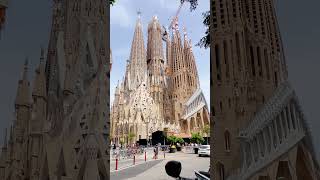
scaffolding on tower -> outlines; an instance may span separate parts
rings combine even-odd
[[[182,0],[175,15],[172,19],[168,28],[167,28],[163,26],[162,35],[162,40],[166,42],[168,37],[168,31],[169,31],[176,28],[177,23],[178,19],[178,16],[183,5],[185,1],[186,0]]]

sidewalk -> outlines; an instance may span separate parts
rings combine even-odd
[[[139,165],[145,163],[152,161],[162,160],[165,159],[163,151],[161,151],[160,153],[159,151],[158,157],[157,159],[153,159],[154,153],[152,152],[147,152],[146,160],[144,154],[135,156],[135,164],[133,158],[131,159],[122,159],[118,160],[118,164],[117,168],[118,168],[116,171],[116,160],[114,159],[113,158],[110,162],[110,172],[120,171],[125,169]],[[166,157],[167,155],[169,153],[166,153]]]
[[[163,180],[174,179],[167,175],[165,170],[165,166],[167,162],[173,160],[180,161],[182,165],[182,167],[181,176],[187,178],[196,178],[194,174],[194,170],[204,170],[204,171],[208,170],[210,163],[210,158],[208,157],[198,157],[197,154],[186,153],[180,152],[176,152],[178,153],[171,154],[167,156],[164,160],[150,168],[143,171],[135,176],[131,176],[126,179],[131,180],[149,179],[158,180]]]

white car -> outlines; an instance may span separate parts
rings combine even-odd
[[[199,147],[198,154],[200,156],[210,156],[210,145],[202,145]]]

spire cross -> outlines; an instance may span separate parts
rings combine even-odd
[[[138,10],[137,13],[139,18],[141,18],[141,10]]]
[[[24,65],[23,76],[24,81],[26,78],[27,80],[28,63],[28,60],[29,62],[28,57],[26,57]]]
[[[40,59],[40,63],[43,63],[44,59],[44,49],[45,48],[41,47]]]

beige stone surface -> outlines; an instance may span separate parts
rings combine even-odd
[[[211,160],[213,171],[211,176],[218,180],[227,179],[239,179],[238,176],[246,173],[240,172],[244,157],[241,152],[244,151],[254,154],[259,150],[257,145],[251,144],[251,146],[256,147],[242,150],[240,134],[241,130],[248,128],[253,122],[254,118],[259,111],[264,108],[266,103],[275,93],[276,89],[286,81],[288,76],[282,44],[275,9],[275,3],[271,0],[261,1],[255,0],[251,1],[245,0],[241,2],[237,0],[231,1],[213,1],[211,3],[211,20],[212,27],[210,31],[211,39],[211,93],[211,108],[212,116],[211,118],[213,130],[211,134],[213,144]],[[280,159],[276,159],[260,171],[270,175],[266,177],[257,174],[251,179],[275,179],[277,171],[279,172],[278,166],[284,167],[285,166]],[[291,160],[289,166],[295,166],[300,163],[295,160]],[[314,157],[304,160],[310,164],[314,164]],[[305,151],[312,151],[312,146],[306,146]],[[289,152],[283,152],[283,157],[289,157]],[[295,169],[290,169],[293,180],[294,176]],[[286,124],[279,124],[277,128],[284,128]],[[314,173],[320,169],[317,167],[310,172]],[[286,151],[286,149],[280,148],[279,152]],[[253,140],[249,139],[251,143],[258,143]],[[273,107],[265,107],[272,111]],[[298,143],[294,148],[299,148]],[[277,129],[271,128],[272,132]],[[287,117],[283,116],[283,120]],[[286,171],[282,169],[279,171]]]
[[[123,81],[118,83],[114,97],[115,96],[111,111],[111,125],[112,143],[118,144],[121,142],[128,144],[138,141],[140,139],[149,139],[153,132],[158,131],[163,131],[165,127],[170,132],[177,133],[187,133],[190,137],[190,133],[202,130],[205,125],[209,124],[209,114],[207,104],[200,87],[199,77],[197,72],[196,63],[188,37],[185,32],[182,40],[176,20],[173,30],[172,37],[162,35],[163,31],[158,18],[154,15],[147,27],[148,36],[146,53],[144,48],[143,31],[140,18],[137,20],[131,48],[130,60],[128,60]],[[163,43],[163,37],[166,41],[166,56],[164,56]],[[133,133],[135,137],[130,141],[128,136]]]
[[[60,179],[70,180],[75,179],[107,179],[109,175],[109,128],[107,108],[109,108],[107,83],[110,79],[106,75],[110,69],[106,60],[110,57],[109,51],[107,21],[105,14],[107,10],[104,2],[90,3],[90,9],[87,0],[81,1],[53,1],[52,25],[47,54],[42,49],[39,66],[36,70],[32,89],[27,75],[28,67],[27,60],[24,66],[23,75],[19,81],[15,105],[15,118],[10,129],[9,138],[5,140],[0,159],[0,179],[14,180],[31,179],[29,180]],[[80,5],[85,7],[79,9]]]

